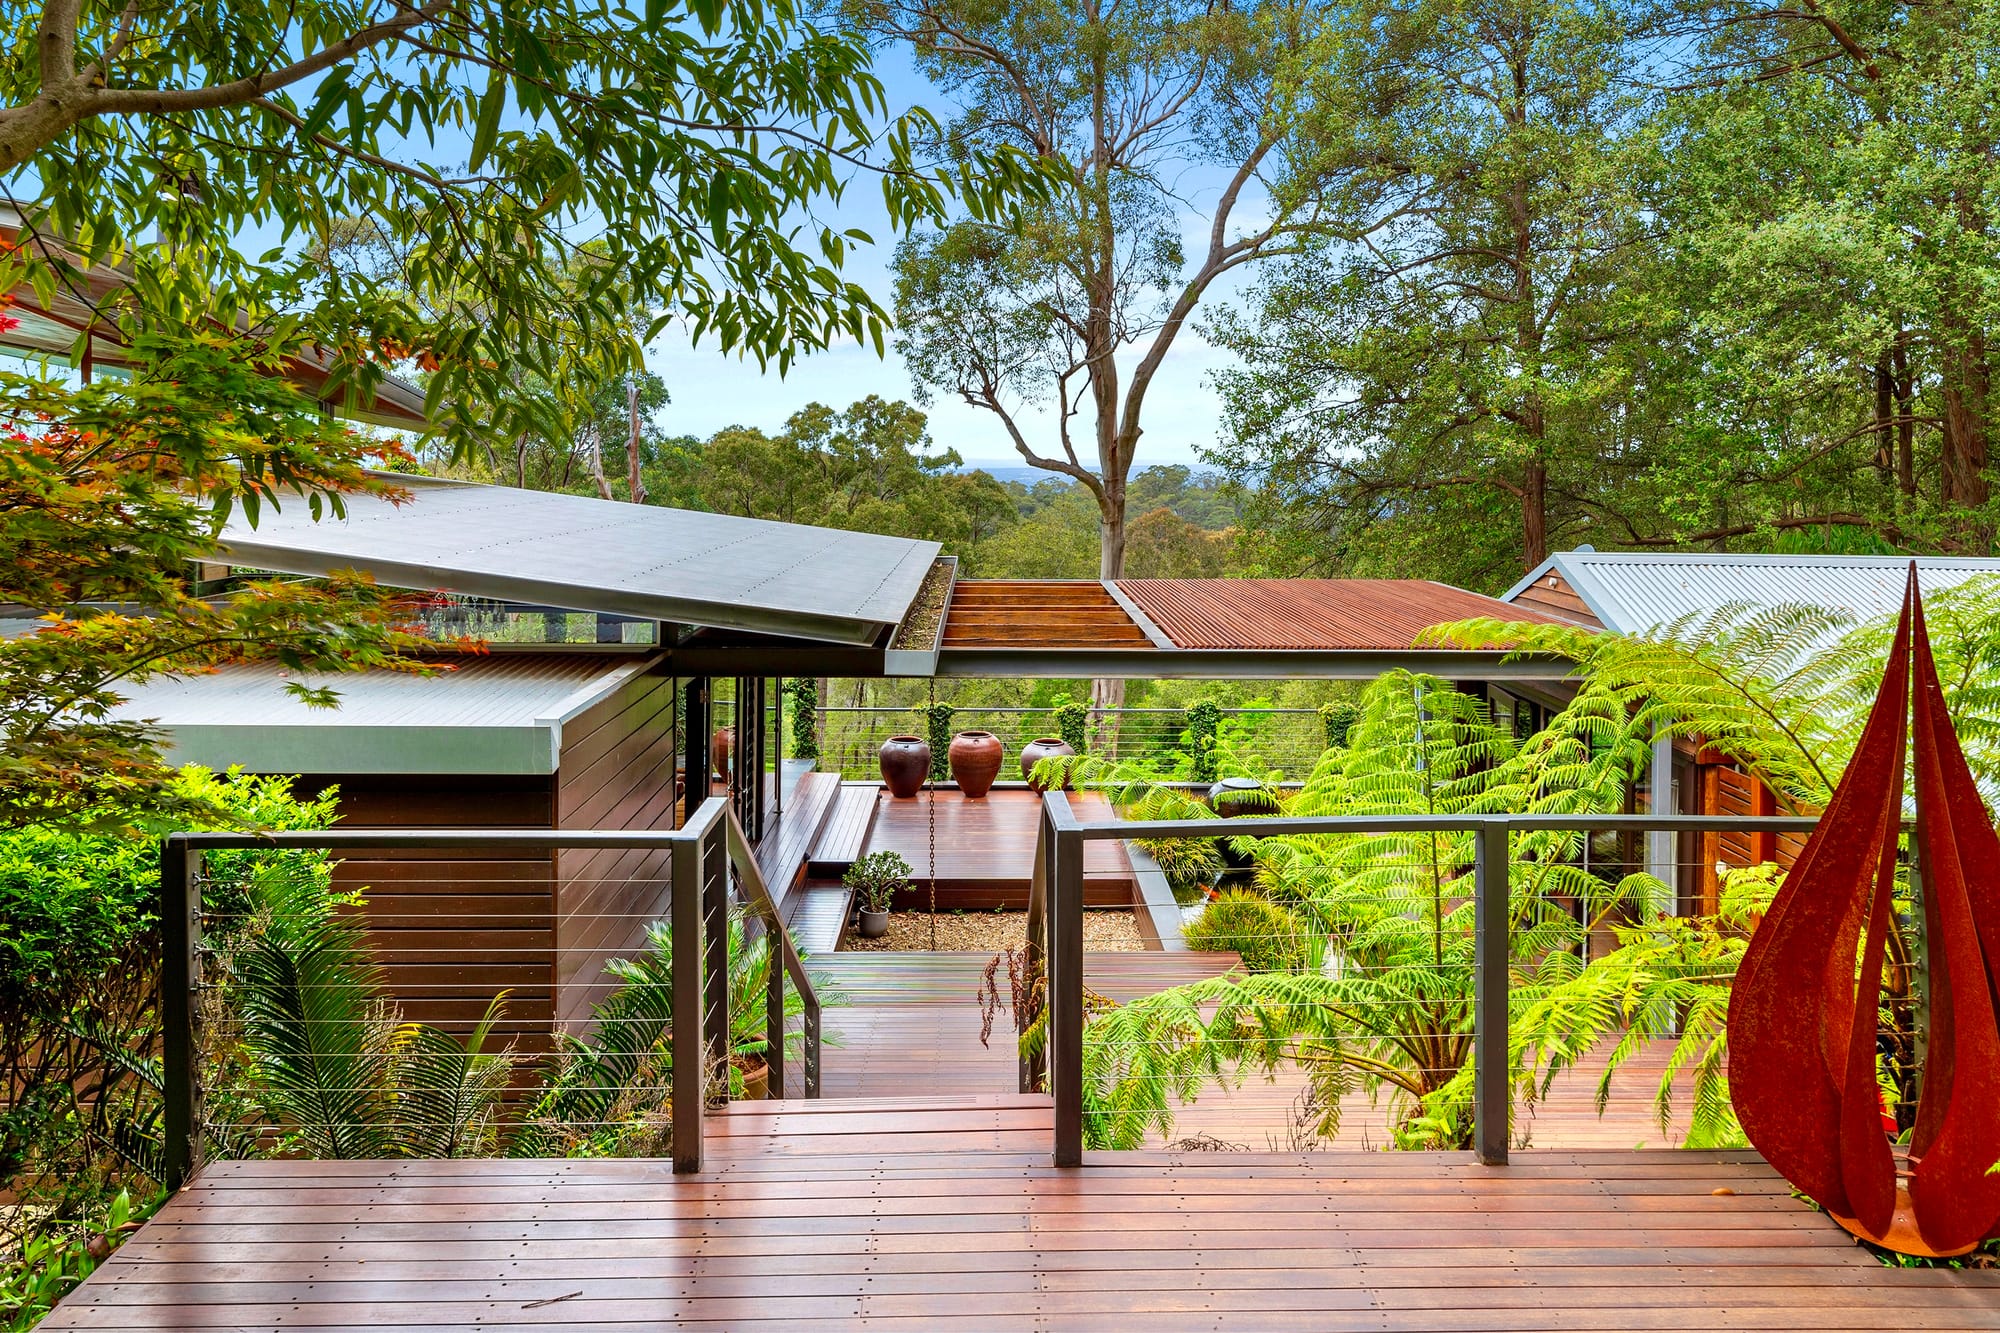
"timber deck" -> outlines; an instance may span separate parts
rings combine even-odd
[[[49,1317],[45,1329],[383,1328],[465,1330],[534,1326],[606,1331],[671,1325],[709,1329],[1248,1330],[1767,1330],[2000,1329],[2000,1273],[1882,1267],[1749,1152],[1528,1152],[1504,1168],[1480,1167],[1463,1154],[1090,1153],[1079,1170],[1048,1165],[1053,1112],[1043,1097],[742,1104],[712,1118],[706,1171],[677,1179],[662,1160],[258,1162],[211,1164]]]
[[[995,789],[983,798],[969,801],[952,788],[935,792],[936,868],[939,907],[946,909],[1026,908],[1042,802],[1039,795],[1023,787]],[[931,863],[931,792],[909,799],[881,798],[866,841],[865,852],[888,850],[901,854],[913,867],[918,888],[898,906],[927,906]],[[1136,877],[1121,843],[1096,841],[1086,844],[1084,864],[1085,897],[1087,905],[1129,907],[1135,902]],[[1099,794],[1078,792],[1070,797],[1079,822],[1100,822],[1115,818],[1110,806]]]

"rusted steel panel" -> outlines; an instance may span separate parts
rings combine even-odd
[[[1126,580],[1116,586],[1181,649],[1313,650],[1409,650],[1423,631],[1437,624],[1482,617],[1519,622],[1565,623],[1558,617],[1440,583],[1420,580],[1298,579]]]

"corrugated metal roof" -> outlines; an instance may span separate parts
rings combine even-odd
[[[1503,595],[1509,602],[1552,572],[1559,575],[1607,628],[1632,634],[1739,602],[1761,607],[1792,603],[1849,611],[1864,621],[1892,614],[1900,607],[1910,557],[1750,555],[1714,553],[1657,554],[1575,551],[1556,554]],[[1953,587],[1979,574],[2000,573],[2000,560],[1917,557],[1920,582],[1926,592]]]
[[[385,586],[449,591],[666,621],[849,643],[869,643],[903,618],[940,548],[931,542],[509,488],[396,477],[414,496],[400,506],[372,497],[351,497],[346,518],[314,522],[303,503],[294,502],[251,527],[238,513],[223,533],[218,557],[261,568],[312,575],[352,568],[370,572]]]
[[[390,670],[303,676],[271,663],[224,666],[208,674],[153,679],[120,687],[128,701],[113,713],[114,719],[150,721],[169,732],[171,758],[221,769],[237,764],[253,772],[362,773],[553,773],[564,722],[659,660],[622,654],[521,655],[458,658],[450,670],[429,678]],[[330,687],[340,696],[339,708],[310,708],[284,689],[292,681]]]
[[[1450,585],[1418,580],[1325,580],[1281,579],[1129,580],[1117,580],[1116,586],[1177,648],[1219,650],[1402,651],[1411,649],[1420,632],[1438,624],[1478,617],[1553,620]]]

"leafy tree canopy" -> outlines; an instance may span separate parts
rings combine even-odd
[[[652,333],[670,321],[779,366],[840,336],[883,343],[884,314],[840,269],[848,247],[865,236],[811,221],[814,203],[838,196],[852,172],[874,170],[894,225],[940,214],[949,198],[986,217],[1002,189],[1027,181],[1016,154],[971,151],[939,171],[918,163],[911,137],[931,124],[921,113],[891,119],[864,43],[783,0],[650,0],[645,4],[337,0],[149,6],[86,0],[46,0],[10,8],[0,27],[0,178],[21,203],[30,229],[74,247],[77,263],[29,248],[33,282],[44,293],[75,278],[78,265],[127,264],[134,278],[121,318],[202,317],[309,340],[337,356],[336,384],[363,388],[407,356],[426,368],[433,424],[463,445],[489,429],[509,438],[538,424],[534,380],[554,380],[564,348],[590,347],[640,369],[630,312],[642,310]],[[357,216],[381,228],[395,261],[388,273],[325,267],[310,254]],[[587,241],[595,261],[575,262]]]

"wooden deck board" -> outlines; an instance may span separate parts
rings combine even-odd
[[[834,809],[812,850],[808,864],[809,876],[838,878],[862,855],[877,814],[878,804],[886,798],[882,789],[872,784],[844,784],[841,789]]]
[[[954,788],[936,791],[936,871],[942,907],[1025,907],[1041,806],[1041,797],[1023,787],[996,789],[978,800],[966,800]],[[910,897],[911,906],[925,900],[930,870],[930,792],[909,799],[881,798],[865,851],[897,851],[913,866],[919,891]],[[1128,906],[1133,903],[1134,873],[1120,842],[1095,841],[1085,844],[1084,869],[1086,902],[1094,906]],[[1079,792],[1071,799],[1081,822],[1109,821],[1114,813],[1100,795]],[[1018,765],[1018,755],[1008,754],[1007,765]],[[1002,776],[1013,776],[1016,768],[1008,767]]]
[[[1052,1109],[1045,1098],[1010,1096],[742,1104],[711,1118],[708,1171],[679,1179],[659,1160],[219,1163],[208,1168],[49,1317],[47,1329],[363,1328],[448,1330],[538,1325],[622,1331],[646,1326],[814,1329],[974,1327],[1035,1329],[1598,1330],[2000,1328],[2000,1273],[1883,1268],[1747,1152],[1527,1152],[1506,1168],[1480,1168],[1464,1154],[1091,1153],[1080,1171],[1048,1166]],[[995,1135],[1022,1141],[982,1152],[974,1142]]]

